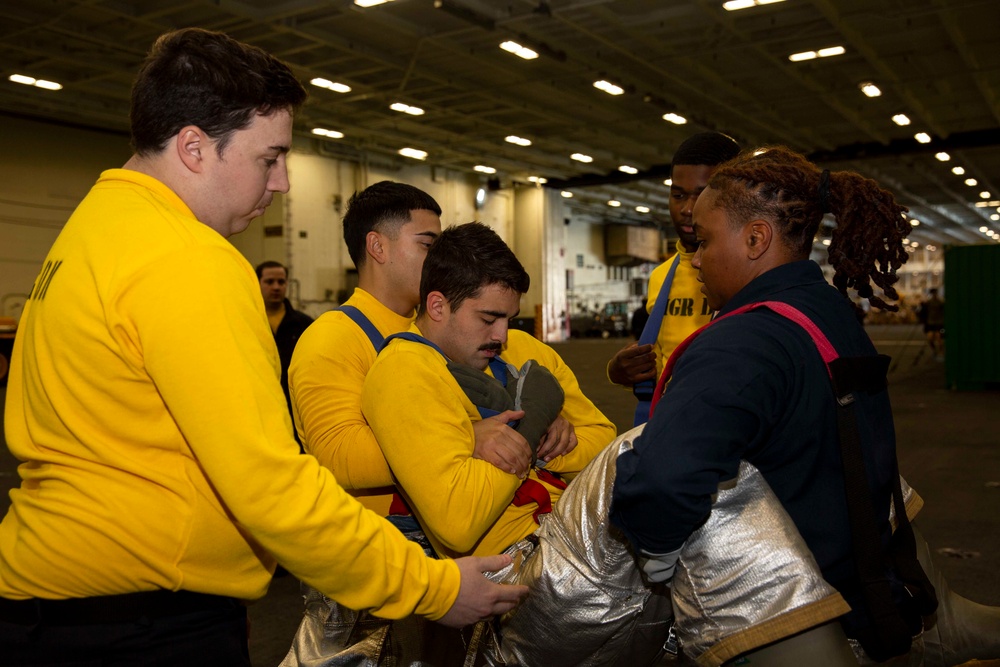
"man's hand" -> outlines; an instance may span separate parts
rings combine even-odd
[[[524,418],[524,412],[509,410],[474,423],[475,443],[473,457],[487,462],[504,471],[514,475],[521,479],[525,479],[533,462],[532,450],[525,438],[512,428],[507,423]]]
[[[631,386],[639,382],[647,380],[656,380],[656,357],[651,344],[641,345],[637,343],[632,343],[619,351],[611,360],[607,369],[609,379],[615,384],[626,386]]]
[[[543,436],[539,446],[537,457],[543,461],[548,462],[559,456],[573,451],[578,443],[573,425],[560,415],[555,420]]]
[[[459,628],[510,611],[528,594],[528,587],[519,585],[504,585],[493,583],[484,577],[482,573],[500,570],[511,562],[510,556],[504,555],[485,557],[470,557],[460,558],[455,561],[459,568],[461,577],[461,583],[458,596],[450,609],[438,622],[450,627]]]

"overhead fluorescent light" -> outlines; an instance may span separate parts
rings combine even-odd
[[[622,172],[633,175],[638,173],[638,169],[632,166],[628,165],[620,165],[618,169]]]
[[[501,49],[524,59],[529,60],[538,58],[539,54],[535,51],[516,42],[509,40],[500,44]]]
[[[846,50],[843,46],[834,46],[828,47],[814,51],[808,51],[796,53],[789,55],[788,59],[793,62],[799,62],[818,58],[828,57],[845,54]]]
[[[569,157],[574,160],[584,163],[589,163],[593,161],[592,157],[588,155],[580,153],[574,153]]]
[[[533,176],[529,176],[528,179],[529,182],[540,184],[544,184],[547,183],[547,179],[543,177]]]
[[[929,134],[921,132],[914,135],[914,138],[920,143],[925,144],[931,142],[931,138]]]
[[[422,115],[425,113],[422,108],[399,102],[396,102],[390,105],[390,109],[399,112],[405,113],[416,116]]]
[[[910,124],[910,119],[904,114],[897,114],[892,117],[893,122],[900,126],[905,126]]]
[[[318,127],[312,129],[311,132],[316,135],[336,139],[340,139],[344,137],[344,134],[338,131]]]
[[[990,219],[994,221],[996,221],[1000,220],[1000,214],[994,213],[995,214],[991,214]],[[981,227],[980,231],[985,231],[985,229]]]
[[[822,245],[827,246],[829,246],[831,243],[831,239],[823,239],[822,241]]]
[[[607,202],[608,206],[617,208],[621,206],[621,202],[617,200],[610,200]]]
[[[531,140],[514,135],[508,135],[505,139],[507,142],[518,145],[524,147],[529,146],[532,144]]]
[[[982,233],[987,233],[989,230],[989,228],[985,226],[981,226],[978,230]]]
[[[916,227],[920,225],[920,221],[917,218],[913,218],[909,221],[912,227]]]
[[[872,98],[876,97],[881,96],[882,92],[877,86],[877,85],[871,82],[864,82],[859,85],[860,90],[868,97]]]
[[[672,179],[668,179],[670,178],[664,180],[664,185],[669,186],[667,187],[672,186]]]
[[[346,93],[352,90],[350,86],[337,82],[332,81],[321,77],[311,79],[310,83],[315,86],[322,88],[331,90],[340,93]]]
[[[560,195],[564,198],[571,198],[573,197],[573,193],[568,191],[561,191]]]
[[[360,7],[370,7],[394,1],[395,0],[354,0],[354,4]]]
[[[636,206],[635,209],[637,212],[645,214],[650,212],[650,210],[648,207],[640,205],[641,206]]]
[[[984,199],[988,199],[991,195],[991,193],[987,191],[981,191],[979,194],[980,197]]]
[[[688,123],[686,118],[675,113],[671,112],[663,115],[662,118],[667,121],[675,124],[682,125]]]
[[[413,159],[422,160],[426,159],[428,152],[417,149],[406,147],[398,151],[399,154]]]
[[[762,6],[785,1],[783,0],[729,0],[723,3],[723,8],[728,11],[735,11],[750,8],[756,6]]]
[[[938,160],[943,162],[948,161],[952,158],[947,152],[938,152],[935,156]]]
[[[978,185],[978,181],[974,178],[967,178],[964,182],[965,182],[965,184],[971,187]]]
[[[473,167],[474,171],[487,174],[495,174],[497,170],[492,167],[481,165],[477,165]]]
[[[13,74],[8,77],[10,81],[26,85],[37,87],[48,90],[59,90],[64,87],[59,83],[42,79],[38,79],[29,76],[17,74]]]
[[[624,90],[619,86],[605,80],[598,80],[593,83],[594,87],[607,93],[615,96],[623,94]]]
[[[952,168],[952,173],[956,175],[964,175],[965,171],[963,167],[959,166],[956,166]]]

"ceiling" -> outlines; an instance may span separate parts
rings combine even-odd
[[[317,149],[336,157],[404,162],[397,149],[407,146],[426,151],[429,165],[472,173],[475,164],[496,168],[492,187],[507,187],[535,175],[549,179],[546,186],[574,192],[570,205],[611,222],[666,221],[667,178],[673,149],[691,133],[707,130],[725,131],[746,146],[784,144],[807,154],[827,169],[854,169],[887,185],[920,222],[910,237],[926,245],[988,242],[980,227],[1000,231],[996,208],[975,205],[1000,198],[1000,3],[996,0],[791,0],[729,12],[717,0],[402,0],[364,9],[347,0],[0,0],[0,112],[126,132],[129,88],[136,69],[157,34],[189,25],[221,31],[270,51],[290,64],[304,82],[321,77],[351,86],[346,94],[307,85],[311,98],[296,119],[297,133],[321,127],[343,132],[342,139],[315,138]],[[64,89],[53,92],[8,81],[14,73],[60,82]],[[790,53],[844,46],[844,54],[792,63]],[[541,54],[526,61],[498,48],[511,39]],[[426,110],[420,117],[392,111],[389,105],[398,101]],[[592,85],[601,78],[622,87],[623,94],[611,96]],[[865,97],[858,84],[871,81],[883,91],[880,97]],[[895,125],[890,117],[901,112],[912,120],[906,128]],[[509,134],[532,140],[525,148],[504,141]],[[688,121],[676,126],[661,116],[677,113]],[[574,152],[592,156],[589,165],[569,159]],[[930,134],[930,144],[916,142],[915,132]],[[620,164],[637,168],[635,176],[618,171]],[[946,163],[934,157],[942,150],[951,156]]]

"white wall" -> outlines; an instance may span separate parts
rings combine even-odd
[[[0,115],[0,143],[3,147],[3,158],[0,162],[0,316],[18,317],[47,252],[77,204],[105,169],[122,166],[130,154],[128,136],[71,128]]]
[[[337,298],[354,287],[353,266],[343,242],[342,217],[352,193],[383,179],[407,182],[428,192],[443,207],[442,222],[445,227],[477,220],[492,227],[512,247],[531,277],[531,289],[521,301],[521,316],[534,319],[540,312],[544,339],[563,340],[571,304],[567,302],[566,269],[574,269],[575,291],[596,304],[628,297],[628,280],[611,281],[605,264],[602,226],[597,221],[573,220],[569,226],[563,222],[570,215],[558,192],[532,186],[517,185],[489,193],[483,208],[475,208],[475,191],[485,185],[486,177],[400,158],[372,156],[349,159],[333,156],[322,140],[296,136],[288,160],[291,192],[276,198],[266,214],[230,240],[253,265],[269,259],[288,264],[293,283],[289,296],[314,316],[337,305]],[[0,115],[0,137],[6,150],[0,164],[0,315],[17,317],[48,250],[75,207],[105,169],[122,166],[131,153],[126,136]],[[584,269],[575,267],[577,253],[585,255]]]

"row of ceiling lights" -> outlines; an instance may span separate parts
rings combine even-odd
[[[540,56],[537,51],[512,40],[506,40],[499,45],[501,50],[527,60],[536,60]],[[781,2],[785,0],[732,0],[723,6],[730,11],[758,5]],[[622,87],[603,78],[592,83],[595,88],[613,96],[623,95],[625,91]],[[350,92],[351,88],[345,84],[334,82],[321,78],[311,80],[311,84],[341,93]],[[426,159],[428,153],[412,148],[403,148],[398,151],[401,155],[421,160]],[[422,109],[401,103],[393,103],[391,109],[417,115],[424,114]],[[509,143],[524,147],[532,145],[532,140],[514,135],[510,135],[504,138]],[[679,114],[672,112],[662,115],[663,120],[680,125],[687,123],[687,119]],[[342,133],[322,128],[315,128],[312,133],[322,136],[338,139],[344,137]],[[577,152],[570,155],[570,159],[586,164],[593,162],[593,157],[584,153]],[[382,4],[393,0],[355,0],[355,4],[366,7]],[[620,171],[630,174],[638,173],[638,168],[625,164],[618,167]],[[482,165],[476,165],[473,170],[483,173],[495,173],[496,169]],[[545,178],[531,175],[528,179],[531,183],[542,184],[548,182]],[[637,204],[635,211],[644,214],[650,212],[650,207]],[[606,201],[609,207],[620,208],[623,203],[614,199]],[[572,198],[574,193],[562,190],[561,195],[565,198]]]
[[[845,54],[846,50],[843,46],[832,46],[816,50],[796,53],[789,56],[789,61],[796,62]],[[13,73],[8,79],[13,82],[49,90],[60,90],[63,86],[56,82]],[[528,60],[540,57],[536,51],[509,40],[499,44],[502,50]],[[731,0],[722,4],[724,9],[732,11],[781,2],[785,0]],[[310,81],[313,85],[343,94],[351,91],[351,87],[345,84],[318,77]],[[994,221],[1000,220],[1000,201],[988,201],[989,191],[981,191],[976,207],[998,206],[997,213],[991,214],[990,219]],[[389,109],[419,117],[425,113],[422,108],[400,102],[394,102]],[[595,88],[616,96],[624,93],[624,89],[604,79],[593,82]],[[426,151],[406,147],[399,149],[399,155],[423,161],[427,156]],[[345,135],[338,131],[318,127],[311,130],[315,135],[332,139],[341,139]],[[863,82],[858,86],[867,97],[879,97],[882,91],[872,82]],[[519,146],[531,146],[532,140],[509,134],[504,140]],[[662,115],[663,119],[676,124],[685,124],[687,119],[673,112]],[[361,7],[368,7],[386,3],[394,0],[355,0],[355,4]],[[911,121],[905,114],[899,113],[891,118],[899,126],[909,125]],[[581,153],[573,153],[570,158],[587,164],[594,160],[591,156]],[[484,165],[475,165],[472,170],[487,174],[495,174],[497,169]],[[913,136],[919,143],[931,143],[931,137],[926,132],[919,132]],[[630,165],[621,165],[618,170],[631,174],[638,173],[638,169]],[[979,230],[992,238],[1000,239],[1000,235],[982,226]],[[936,154],[939,161],[949,161],[951,156],[943,151]],[[543,177],[530,176],[529,181],[540,184],[547,182]],[[964,168],[956,166],[951,170],[957,175],[964,175]],[[967,178],[965,184],[973,187],[978,184],[975,178]],[[648,214],[650,208],[636,205],[636,211]],[[621,206],[621,201],[609,200],[608,205],[616,208]],[[573,197],[570,191],[562,191],[562,197]],[[920,220],[912,219],[911,224],[918,225]],[[669,186],[671,182],[668,178],[664,183]]]

